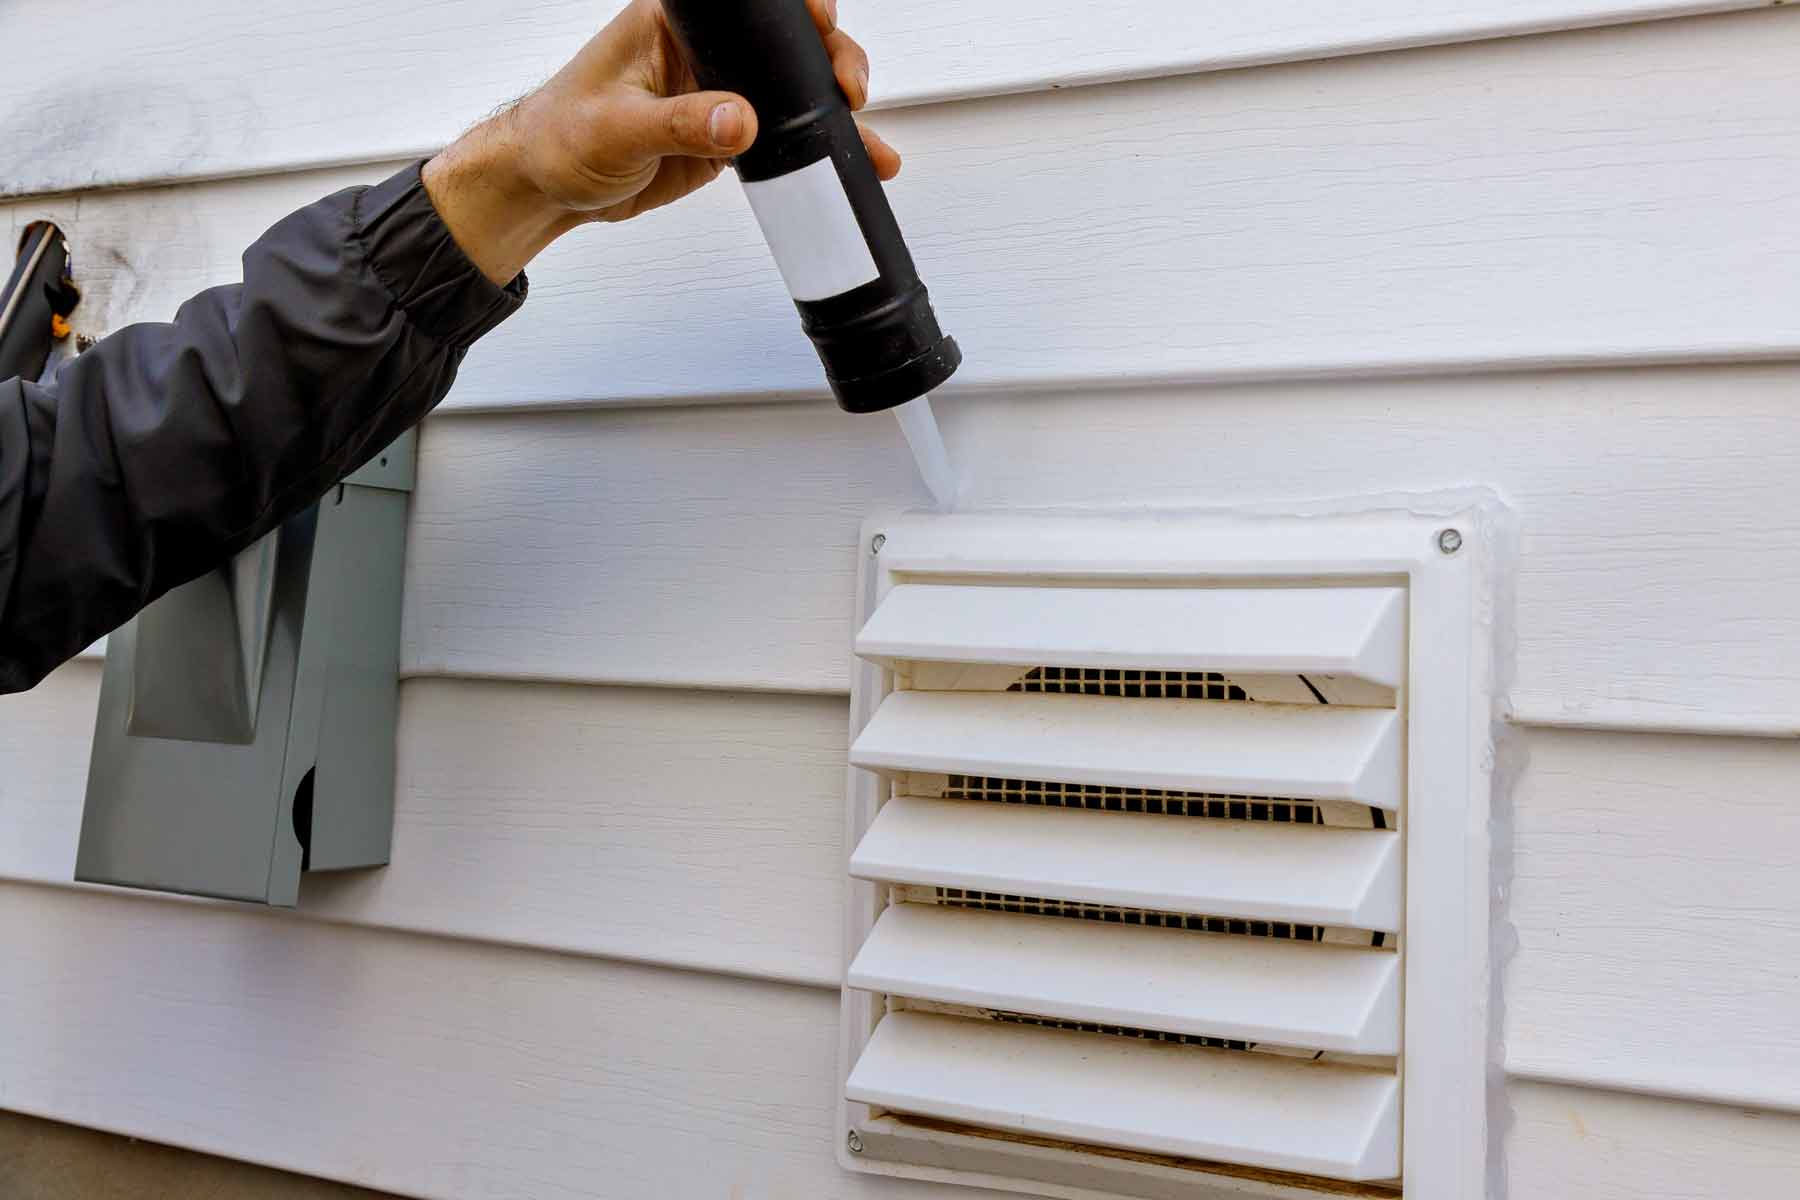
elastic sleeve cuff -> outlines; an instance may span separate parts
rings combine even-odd
[[[435,208],[423,184],[421,159],[357,196],[352,219],[369,266],[416,326],[439,341],[464,348],[497,326],[523,304],[529,287],[523,272],[504,287],[497,286],[474,265],[456,242]]]

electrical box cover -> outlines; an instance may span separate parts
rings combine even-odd
[[[392,826],[402,575],[408,494],[412,488],[415,434],[407,434],[309,508],[219,569],[165,595],[109,638],[75,873],[77,880],[280,905],[296,904],[301,872],[376,866],[388,861]]]

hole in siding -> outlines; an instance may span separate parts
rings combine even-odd
[[[1151,698],[1248,702],[1252,697],[1221,674],[1213,672],[1046,667],[1033,668],[1006,690],[1013,692]]]

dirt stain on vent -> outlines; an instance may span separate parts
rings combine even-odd
[[[1197,932],[1321,942],[1326,934],[1323,926],[1285,922],[1216,917],[1002,894],[960,888],[938,887],[931,893],[936,903],[949,907],[1183,930]]]
[[[1033,669],[1007,689],[1012,692],[1225,701],[1251,701],[1249,694],[1222,675],[1214,672],[1041,667]]]
[[[1067,784],[1007,778],[950,775],[942,798],[1086,809],[1090,810],[1303,824],[1325,824],[1319,808],[1311,802],[1253,797],[1247,795],[1184,792],[1094,785]]]

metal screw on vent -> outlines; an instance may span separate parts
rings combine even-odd
[[[1454,528],[1447,528],[1439,532],[1437,539],[1437,546],[1444,555],[1454,555],[1462,548],[1464,539],[1460,531]]]
[[[870,553],[873,555],[878,555],[885,545],[887,540],[884,534],[879,533],[873,536],[870,545]]]
[[[859,1154],[863,1152],[864,1148],[863,1142],[857,1130],[851,1129],[848,1134],[847,1141],[848,1148],[852,1154]]]

